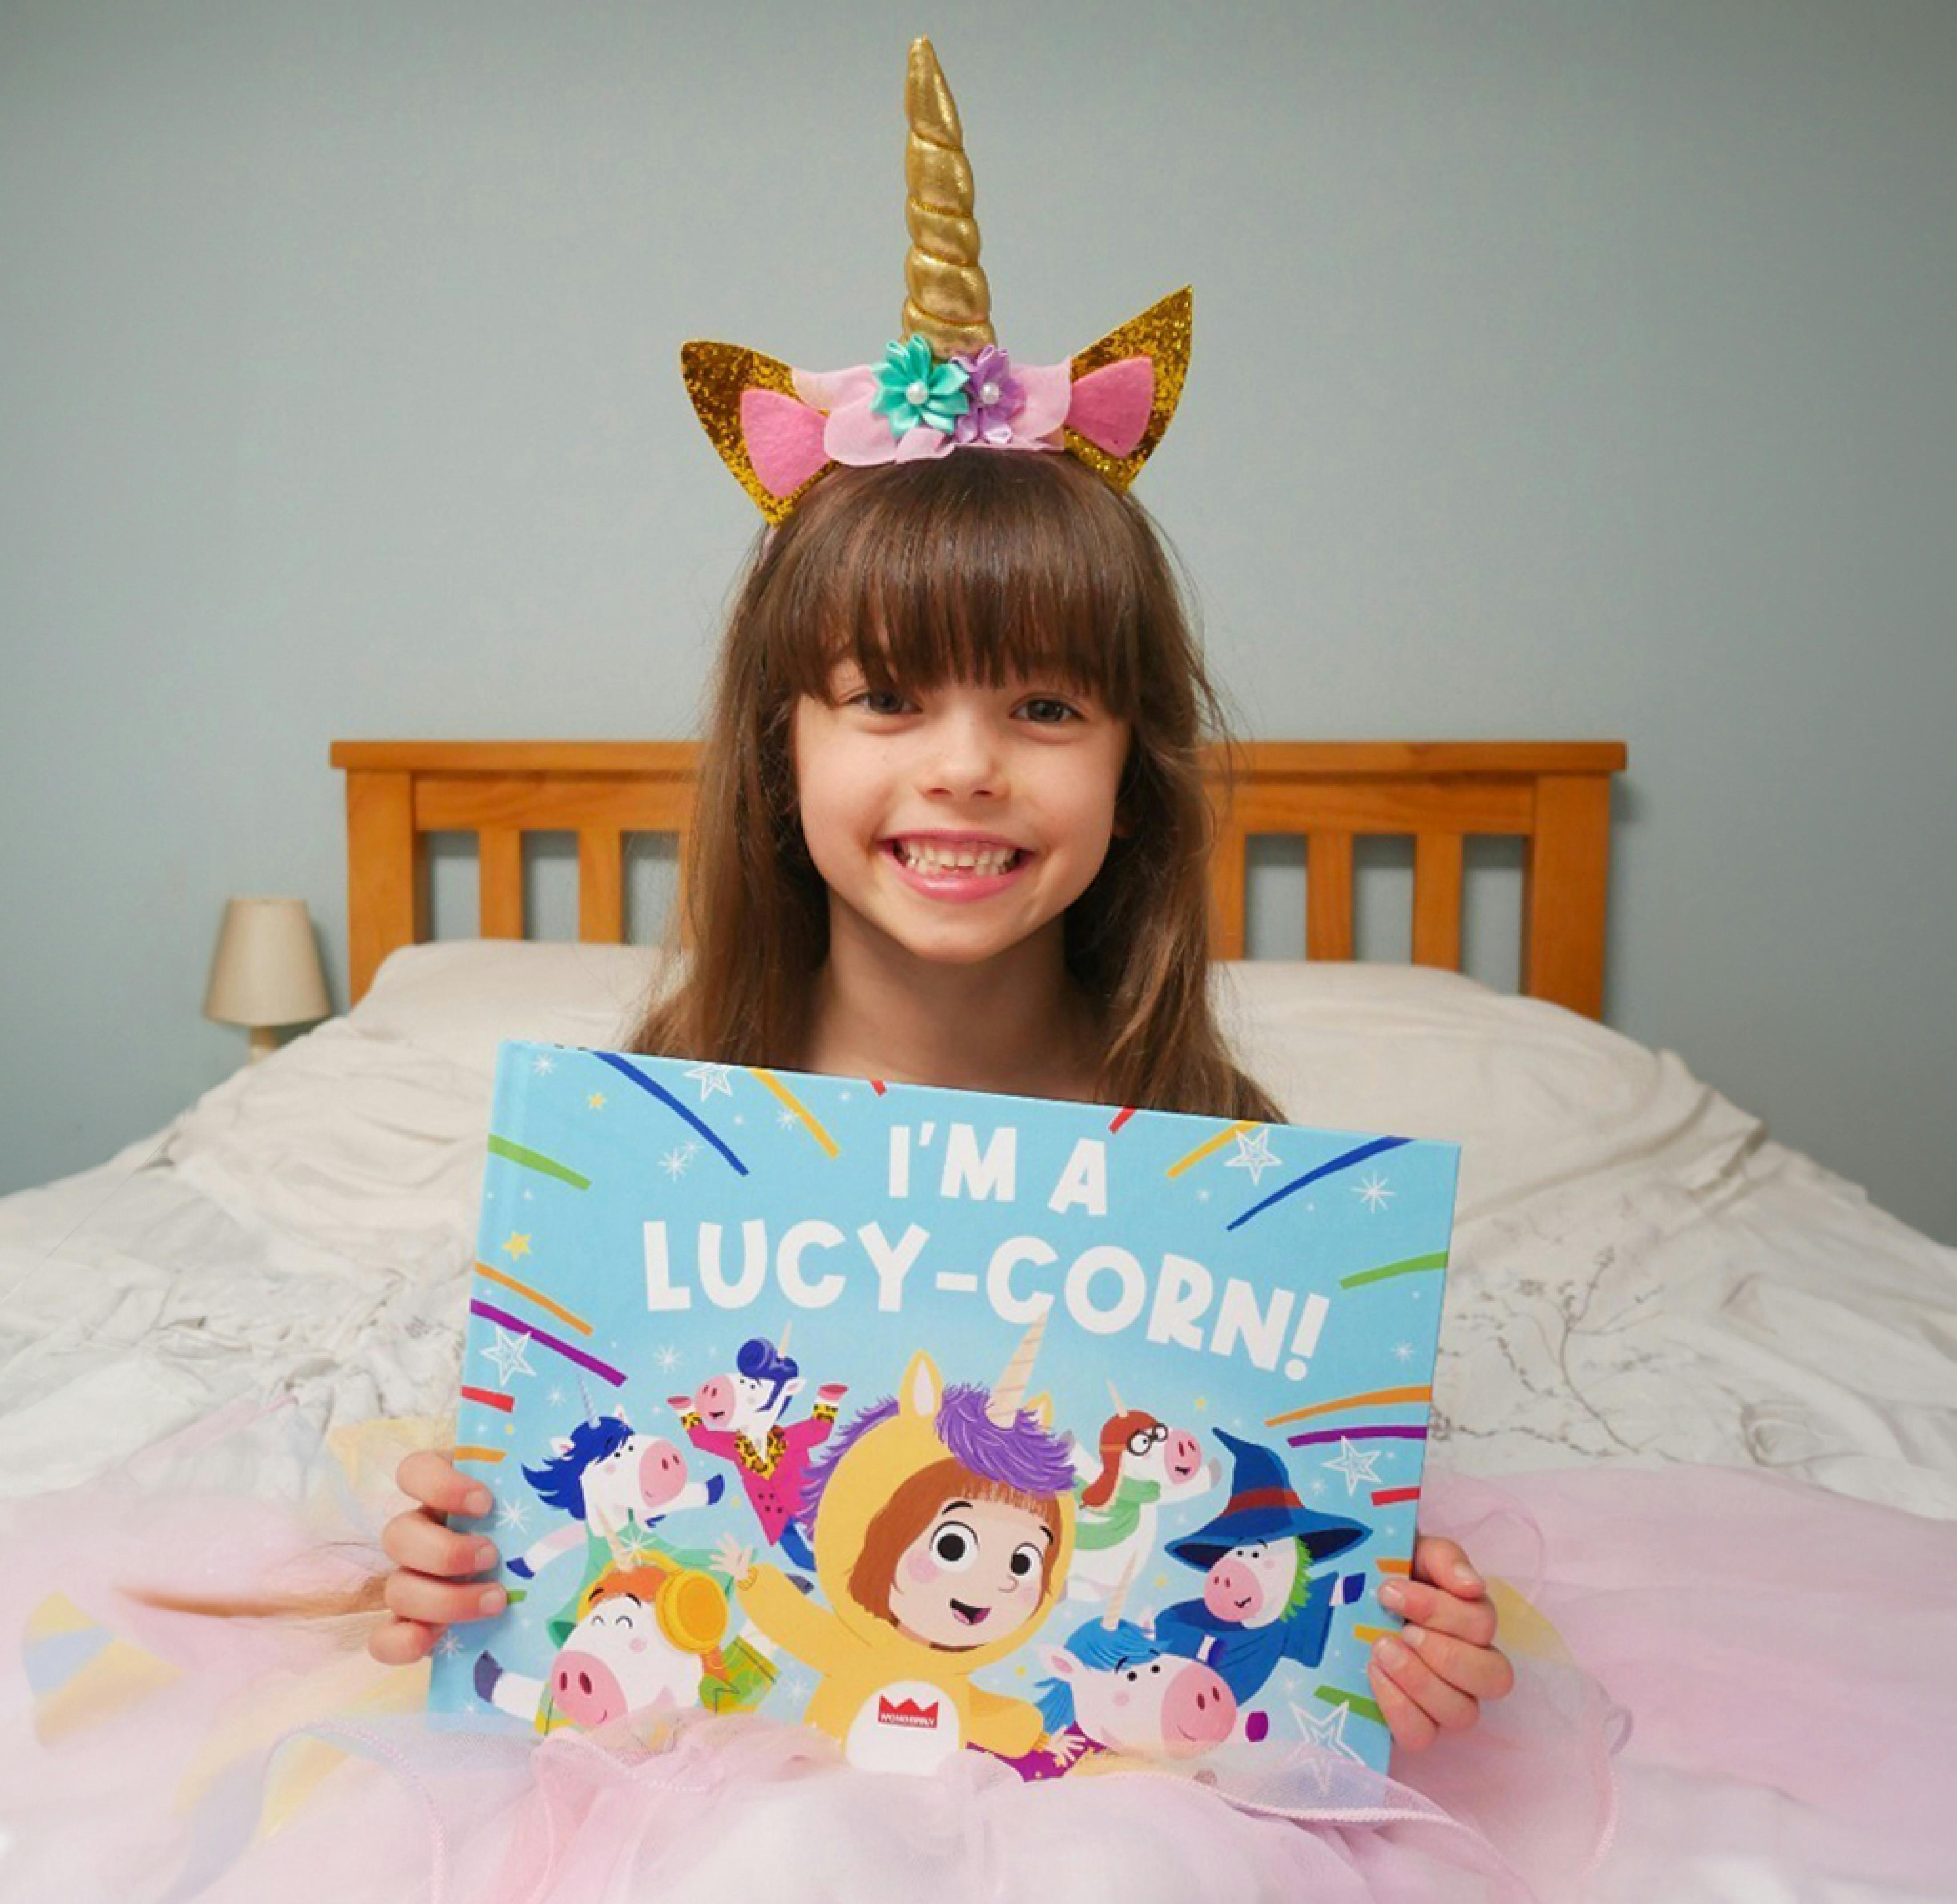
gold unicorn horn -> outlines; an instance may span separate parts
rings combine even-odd
[[[1108,1380],[1108,1389],[1114,1410],[1118,1415],[1127,1412],[1122,1398],[1111,1377]]]
[[[776,1347],[776,1355],[784,1358],[787,1356],[789,1338],[792,1324],[792,1317],[789,1323],[784,1324]]]
[[[1027,1388],[1045,1323],[1044,1311],[1026,1330],[997,1383],[993,1387],[986,1406],[987,1416],[997,1426],[1010,1428],[1014,1425]]]
[[[994,343],[987,276],[979,264],[980,235],[972,213],[975,191],[956,109],[930,40],[920,37],[910,46],[905,106],[909,129],[906,153],[906,216],[911,242],[906,264],[907,296],[901,320],[900,337],[922,333],[940,360]]]

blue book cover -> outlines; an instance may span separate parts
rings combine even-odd
[[[501,1048],[461,1381],[457,1462],[494,1494],[491,1514],[456,1524],[497,1541],[508,1610],[444,1634],[435,1658],[430,1709],[456,1724],[595,1729],[637,1713],[755,1711],[817,1727],[864,1767],[928,1770],[952,1751],[982,1750],[1039,1779],[1124,1757],[1189,1760],[1221,1747],[1318,1750],[1385,1770],[1390,1740],[1365,1678],[1371,1641],[1399,1624],[1377,1594],[1412,1555],[1459,1157],[1454,1145],[511,1042]]]

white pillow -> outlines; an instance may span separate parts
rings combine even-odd
[[[382,963],[367,994],[348,1016],[350,1025],[365,1037],[409,1042],[469,1070],[493,1075],[496,1046],[503,1039],[523,1039],[602,1048],[624,1044],[668,962],[666,954],[655,948],[572,942],[464,940],[413,945],[397,949]]]
[[[1539,1001],[1499,994],[1459,974],[1408,965],[1257,960],[1219,965],[1215,978],[1219,1014],[1244,1067],[1277,1098],[1291,1121],[1317,1126],[1449,1140],[1462,1144],[1462,1213],[1628,1156],[1662,1156],[1667,1165],[1689,1166],[1757,1137],[1760,1125],[1699,1080],[1671,1054],[1655,1052],[1587,1018]],[[666,960],[657,949],[573,943],[455,940],[400,948],[389,957],[346,1023],[363,1039],[402,1042],[487,1079],[501,1040],[520,1038],[603,1048],[624,1042]]]

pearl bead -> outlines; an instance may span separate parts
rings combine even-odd
[[[996,382],[988,381],[981,387],[979,395],[981,404],[988,407],[996,405],[1000,400],[1001,392],[999,385]]]
[[[905,393],[907,403],[915,408],[922,408],[925,403],[929,394],[927,385],[920,380],[910,384]]]

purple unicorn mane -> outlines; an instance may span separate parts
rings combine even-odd
[[[948,1454],[973,1474],[998,1485],[1035,1497],[1055,1497],[1070,1491],[1073,1482],[1073,1467],[1065,1444],[1026,1409],[1016,1411],[1011,1426],[1002,1428],[986,1413],[991,1391],[979,1384],[953,1384],[944,1389],[934,1426]],[[836,1441],[825,1459],[812,1468],[805,1482],[803,1514],[813,1521],[829,1480],[853,1446],[869,1429],[896,1415],[898,1404],[887,1396],[858,1413]]]

